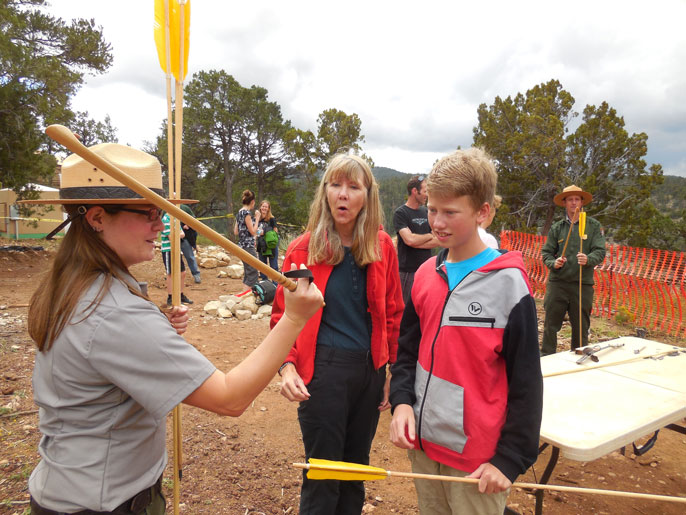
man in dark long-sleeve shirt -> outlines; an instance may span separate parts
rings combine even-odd
[[[579,236],[579,213],[582,207],[591,202],[593,196],[574,185],[565,188],[554,200],[557,205],[566,209],[565,217],[552,225],[542,252],[543,263],[550,269],[544,302],[545,314],[544,331],[541,352],[543,356],[557,352],[557,334],[561,327],[565,314],[569,312],[569,317],[572,328],[572,349],[587,345],[594,291],[594,267],[603,262],[605,255],[605,240],[600,223],[592,218],[586,217],[585,236],[582,247]],[[582,266],[581,311],[581,335],[579,335],[579,266]],[[572,230],[564,256],[562,253],[571,225]]]

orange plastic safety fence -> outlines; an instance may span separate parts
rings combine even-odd
[[[595,292],[592,314],[612,319],[619,314],[633,320],[634,325],[670,335],[686,337],[686,253],[607,244],[605,261],[594,269]],[[503,231],[500,236],[502,249],[518,251],[522,253],[534,297],[544,298],[549,270],[543,263],[541,253],[546,237],[511,231]]]

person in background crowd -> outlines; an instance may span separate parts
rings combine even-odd
[[[393,410],[390,437],[393,444],[408,450],[413,472],[418,473],[479,479],[478,488],[473,484],[415,479],[420,514],[480,514],[501,515],[505,509],[510,485],[537,460],[543,398],[543,382],[539,358],[536,310],[521,252],[501,253],[486,246],[478,235],[478,227],[488,216],[497,181],[494,163],[482,149],[471,148],[454,152],[437,161],[427,179],[429,223],[443,250],[417,269],[411,297],[402,317],[397,360],[393,366],[390,398]]]
[[[161,232],[161,254],[166,273],[166,288],[168,294],[166,304],[168,307],[172,307],[172,270],[171,247],[171,243],[169,238],[171,233],[171,222],[169,214],[165,213],[162,217],[163,229]],[[194,303],[183,292],[185,281],[185,267],[183,259],[180,257],[180,269],[181,303],[190,305]],[[181,242],[185,239],[183,230],[180,233]]]
[[[267,200],[263,200],[260,205],[260,220],[257,233],[257,249],[260,260],[275,270],[279,271],[278,254],[278,242],[279,238],[276,220],[271,211],[271,203]],[[266,275],[260,272],[260,279],[267,279]],[[274,232],[269,234],[270,230]]]
[[[581,250],[579,235],[579,213],[581,208],[592,201],[592,195],[575,185],[570,185],[553,198],[556,205],[565,208],[565,217],[552,225],[542,250],[542,258],[544,263],[550,270],[546,285],[546,291],[544,299],[545,318],[541,354],[546,355],[557,352],[557,334],[561,328],[565,314],[568,313],[572,332],[571,349],[588,345],[588,334],[590,326],[590,314],[593,302],[594,290],[594,267],[602,263],[605,257],[605,238],[600,223],[594,218],[586,217],[585,238]],[[579,270],[582,266],[581,316],[581,329],[579,316]],[[564,255],[561,255],[571,225],[572,229]]]
[[[299,402],[298,413],[306,457],[339,460],[367,464],[381,409],[388,409],[388,390],[390,377],[386,373],[386,364],[395,361],[399,325],[403,307],[396,253],[392,240],[381,228],[382,214],[377,185],[367,161],[353,154],[336,154],[329,162],[310,208],[307,232],[292,242],[287,249],[283,266],[307,263],[314,276],[314,281],[325,294],[325,306],[308,323],[279,371],[282,378],[281,392],[288,400]],[[299,514],[360,514],[364,503],[365,493],[363,481],[329,481],[309,480],[304,473]],[[283,319],[283,286],[278,286],[272,312],[271,326]]]
[[[197,246],[196,242],[197,236],[197,232],[191,227],[183,223],[181,226],[184,236],[181,240],[181,251],[187,263],[196,284],[201,282],[201,278],[194,252],[197,251]],[[182,204],[181,209],[191,216],[196,217],[189,206]]]
[[[39,428],[43,435],[38,449],[41,459],[29,478],[31,513],[40,515],[85,514],[133,514],[160,515],[166,512],[160,482],[167,463],[166,444],[166,415],[180,402],[224,415],[239,416],[272,379],[308,318],[321,308],[324,300],[315,285],[299,279],[295,293],[283,292],[286,314],[252,353],[228,373],[219,372],[211,362],[180,336],[188,326],[188,308],[177,305],[164,314],[141,290],[130,269],[135,264],[153,260],[157,235],[163,228],[160,210],[131,190],[106,176],[92,164],[73,154],[62,163],[60,199],[32,203],[64,204],[71,226],[58,249],[44,281],[31,298],[27,329],[38,347],[33,374],[34,401],[39,406]],[[89,148],[157,193],[163,194],[160,164],[154,156],[123,145],[108,143]],[[171,199],[175,204],[190,201]]]
[[[498,250],[499,246],[497,239],[485,230],[491,225],[496,214],[496,210],[502,205],[502,197],[499,195],[494,195],[494,199],[488,217],[480,225],[478,229],[479,235],[484,243],[489,247]]]
[[[257,257],[255,236],[256,236],[261,214],[259,210],[252,214],[255,204],[255,194],[250,190],[244,190],[242,197],[242,207],[236,215],[236,222],[234,228],[234,233],[238,238],[238,243],[241,248],[253,256]],[[247,263],[243,261],[244,271],[243,283],[250,289],[258,282],[258,271]]]
[[[431,249],[438,246],[438,242],[431,232],[427,217],[427,209],[425,205],[427,200],[425,178],[424,176],[412,176],[407,184],[408,198],[406,203],[396,209],[393,220],[394,228],[397,234],[397,246],[400,276],[404,302],[408,303],[415,272],[419,266],[431,256]]]

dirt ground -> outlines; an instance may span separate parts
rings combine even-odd
[[[183,407],[183,480],[181,484],[180,512],[191,514],[297,514],[301,474],[291,463],[303,461],[304,456],[296,414],[296,404],[287,402],[279,393],[279,379],[276,375],[273,381],[240,418],[225,418],[193,408]],[[0,387],[2,395],[0,407],[0,513],[28,514],[27,478],[39,459],[37,448],[40,437],[36,407],[32,401],[31,374],[36,350],[26,332],[27,304],[33,291],[41,285],[41,278],[50,261],[54,247],[48,246],[45,251],[0,251]],[[615,452],[589,464],[560,459],[551,479],[550,484],[631,491],[686,497],[686,436],[663,429],[653,449],[641,457]],[[219,369],[228,370],[250,352],[268,332],[268,320],[226,321],[203,315],[202,305],[220,295],[244,291],[239,280],[218,279],[216,270],[203,270],[201,285],[187,282],[185,292],[194,301],[187,340],[203,352]],[[596,513],[683,514],[683,504],[627,499],[585,494],[546,493],[543,513],[559,515],[573,513]],[[417,514],[415,490],[411,479],[391,478],[367,483],[366,513],[391,514]],[[390,470],[410,471],[406,452],[392,446],[388,438],[390,412],[383,412],[371,453],[371,464]],[[153,262],[136,266],[133,271],[138,280],[148,282],[150,297],[160,304],[166,297],[162,264],[157,256]],[[533,514],[535,505],[533,493],[514,487],[508,502],[511,509],[522,514]],[[548,461],[550,450],[546,450],[520,481],[536,483]],[[168,503],[168,513],[172,512],[172,470],[168,465],[163,484]],[[631,328],[607,327],[614,336],[633,333]],[[29,241],[21,245],[46,245],[45,241]],[[593,320],[594,329],[608,322]],[[676,343],[657,335],[649,335],[654,339]],[[0,246],[17,243],[0,239]]]

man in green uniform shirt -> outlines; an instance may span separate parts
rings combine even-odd
[[[572,184],[554,198],[555,204],[566,209],[565,218],[554,223],[549,232],[542,253],[544,264],[550,269],[544,302],[545,314],[544,331],[541,352],[543,356],[557,352],[557,334],[561,327],[565,314],[569,312],[569,318],[572,329],[572,349],[579,348],[579,266],[582,266],[581,309],[581,346],[588,345],[588,333],[590,325],[590,313],[593,301],[594,267],[603,261],[606,253],[604,235],[599,222],[593,218],[586,217],[585,235],[582,249],[580,245],[578,220],[581,208],[591,202],[593,195]],[[562,254],[571,224],[572,230],[564,255]]]

